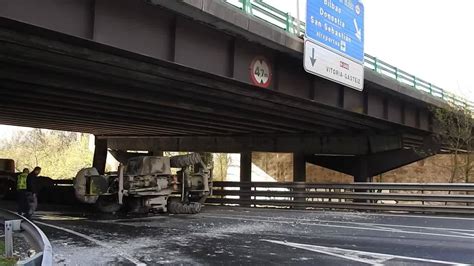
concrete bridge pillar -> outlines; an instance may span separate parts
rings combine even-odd
[[[247,151],[240,153],[240,182],[251,182],[252,162],[252,152],[248,151]],[[243,187],[239,189],[243,192],[250,192],[252,188],[248,187]],[[240,199],[246,201],[250,201],[251,197],[249,196],[243,195],[245,196],[240,196]],[[243,206],[250,206],[250,204],[240,204]]]
[[[99,174],[103,174],[105,173],[107,154],[108,150],[107,139],[100,139],[96,137],[95,138],[95,147],[92,166],[98,170]]]
[[[293,153],[293,181],[296,182],[306,182],[306,161],[305,154],[300,152],[301,153]]]
[[[251,182],[251,176],[252,156],[252,152],[245,151],[247,152],[242,152],[240,155],[240,182]]]
[[[360,157],[356,159],[356,165],[354,175],[354,182],[369,182],[371,178],[369,177],[368,164],[368,159],[364,156],[360,156]]]
[[[306,182],[306,161],[305,154],[300,152],[298,153],[293,153],[293,181],[296,182]],[[305,188],[303,187],[301,188],[294,188],[294,193],[295,191],[297,198],[296,196],[293,201],[303,203],[307,200],[304,197]],[[299,206],[295,208],[298,209],[304,209],[304,206]]]
[[[359,156],[359,157],[355,159],[355,169],[353,177],[354,177],[354,182],[369,182],[371,178],[369,177],[368,166],[368,159],[364,156]],[[353,202],[367,203],[368,201],[364,199],[354,199]],[[354,192],[364,193],[368,191],[364,189],[355,189]]]

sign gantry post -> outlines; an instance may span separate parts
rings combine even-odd
[[[357,90],[363,90],[364,78],[364,6],[360,0],[307,0],[305,43],[304,52],[304,67],[307,72],[344,85]]]

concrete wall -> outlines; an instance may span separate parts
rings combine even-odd
[[[375,177],[374,181],[381,182],[386,182],[409,183],[413,182],[426,183],[442,183],[449,182],[450,176],[449,164],[452,157],[451,155],[437,155],[386,173],[381,176]],[[263,153],[253,152],[253,163],[281,182],[291,182],[293,174],[292,165],[292,155],[284,153]],[[349,183],[354,179],[350,176],[321,167],[310,164],[306,164],[307,178],[307,182],[322,183]],[[470,180],[474,180],[472,176]],[[461,182],[460,178],[457,182]]]

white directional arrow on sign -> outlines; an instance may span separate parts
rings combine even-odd
[[[358,26],[357,21],[358,20],[354,19],[354,24],[356,32],[355,35],[359,40],[360,41],[362,41],[362,31]]]
[[[312,50],[311,56],[310,58],[311,64],[313,67],[316,61],[315,54],[315,50],[314,48],[310,49]]]

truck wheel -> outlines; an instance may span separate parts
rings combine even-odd
[[[167,211],[172,214],[177,214],[178,212],[179,205],[181,204],[180,200],[178,199],[173,198],[169,198],[168,201],[167,207]]]
[[[170,199],[168,203],[168,212],[174,214],[196,214],[200,212],[202,208],[202,204],[198,202],[193,202],[189,204],[184,204],[178,199]]]
[[[98,200],[96,201],[95,206],[100,212],[107,213],[114,213],[118,211],[119,211],[122,206],[118,202],[118,200],[117,195],[105,195],[107,196],[101,195],[103,196],[99,196]]]
[[[197,202],[194,202],[189,204],[189,212],[193,213],[191,214],[196,214],[200,212],[202,208],[203,205],[201,203]]]

